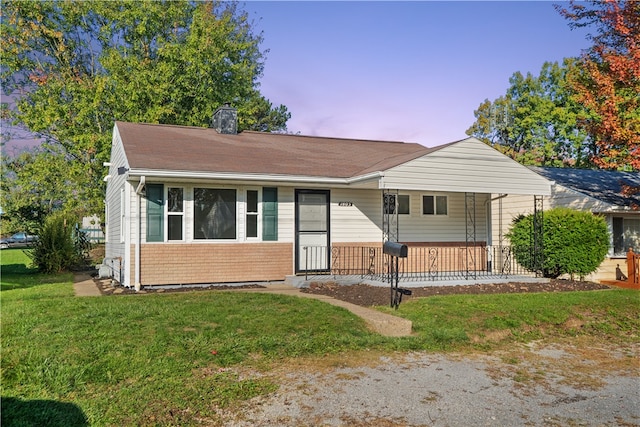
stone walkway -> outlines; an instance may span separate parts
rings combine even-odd
[[[299,297],[310,298],[322,301],[348,310],[360,317],[364,319],[369,328],[373,331],[385,336],[399,337],[411,335],[412,331],[412,322],[408,320],[371,309],[346,302],[330,297],[322,295],[309,294],[301,292],[299,288],[281,283],[272,283],[260,288],[240,288],[232,292],[245,292],[274,293]],[[74,276],[74,289],[75,295],[80,297],[97,296],[102,295],[98,287],[92,277],[87,273],[76,273]]]

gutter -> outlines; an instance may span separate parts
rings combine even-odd
[[[307,176],[301,175],[266,174],[260,173],[204,172],[156,170],[151,169],[129,169],[129,177],[142,177],[149,176],[155,178],[190,180],[194,179],[203,180],[222,180],[245,181],[264,181],[288,183],[306,183],[344,185],[349,185],[383,177],[384,173],[379,171],[357,176],[344,178],[340,177]]]

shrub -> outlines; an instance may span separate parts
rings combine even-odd
[[[47,217],[41,230],[38,239],[33,246],[30,255],[33,265],[40,271],[44,273],[56,273],[68,270],[81,264],[84,260],[84,248],[82,239],[78,239],[74,232],[75,222],[75,217],[63,212],[59,212],[51,214]]]
[[[568,273],[572,278],[576,275],[582,278],[597,269],[604,259],[608,251],[609,245],[609,235],[605,219],[588,212],[578,211],[566,208],[554,208],[543,213],[543,232],[541,265],[535,265],[540,258],[534,256],[533,247],[533,225],[534,215],[522,216],[515,219],[511,229],[507,235],[513,247],[516,260],[525,267],[533,271],[541,271],[544,277],[555,278]]]

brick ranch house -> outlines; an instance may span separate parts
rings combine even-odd
[[[411,252],[404,271],[425,274],[427,279],[464,272],[492,271],[492,255],[486,250],[492,247],[492,194],[518,194],[531,199],[551,194],[551,182],[473,137],[432,148],[413,143],[362,140],[236,131],[236,111],[224,106],[215,112],[212,128],[115,122],[106,193],[106,264],[110,265],[113,277],[126,287],[267,281],[279,281],[288,276],[310,273],[375,274],[384,269],[380,248],[387,239],[407,244]]]

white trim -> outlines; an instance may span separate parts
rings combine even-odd
[[[262,241],[262,189],[259,187],[245,187],[243,191],[244,200],[243,201],[243,233],[244,240],[248,242],[258,242]],[[257,226],[256,231],[257,235],[254,237],[249,237],[247,234],[247,227],[248,223],[247,218],[249,216],[256,216]],[[257,211],[249,213],[248,208],[248,191],[253,191],[257,193]]]
[[[165,200],[164,209],[164,242],[185,242],[186,238],[185,234],[186,230],[185,224],[186,220],[186,190],[184,186],[180,186],[165,184],[164,187],[164,196]],[[182,212],[169,212],[169,189],[178,189],[182,190]],[[181,239],[169,239],[169,216],[182,216],[181,225]]]
[[[125,241],[127,221],[126,220],[126,214],[127,210],[126,205],[125,190],[124,186],[120,188],[120,236],[119,243],[124,243]]]
[[[136,220],[135,241],[134,268],[134,288],[138,291],[141,287],[141,255],[142,233],[142,204],[143,194],[146,190],[146,177],[142,175],[135,191],[136,196],[137,222]],[[128,260],[130,255],[129,253],[125,258]],[[125,245],[125,251],[129,250]],[[125,280],[128,282],[128,278]]]
[[[219,172],[170,171],[146,169],[129,169],[129,177],[142,176],[149,176],[154,179],[168,179],[191,180],[195,179],[222,180],[268,182],[312,183],[344,185],[350,185],[372,180],[378,180],[384,176],[384,173],[379,171],[353,177],[344,178],[340,178],[317,176],[265,174]]]

